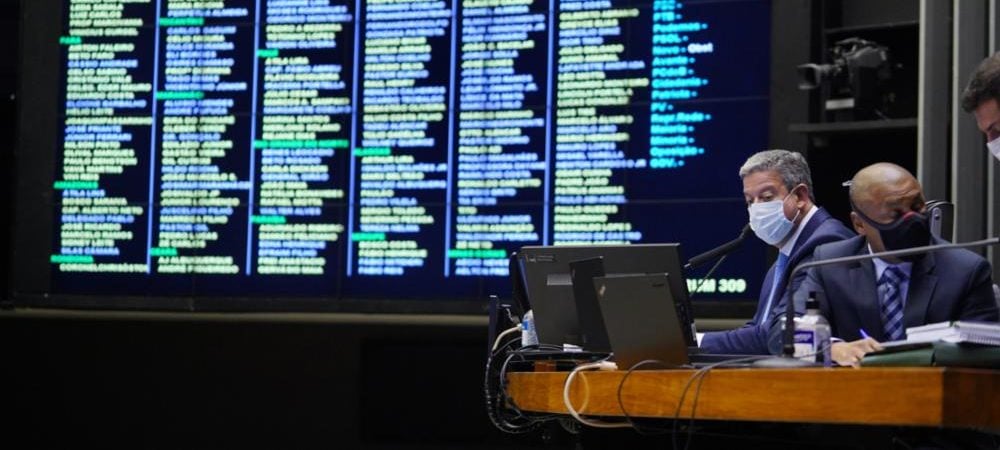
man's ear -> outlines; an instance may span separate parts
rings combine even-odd
[[[800,209],[808,203],[810,199],[810,193],[809,188],[806,184],[801,184],[796,187],[795,195],[796,199],[796,208]]]
[[[864,235],[865,225],[863,221],[860,217],[856,212],[852,211],[850,214],[851,221],[854,229],[859,235]]]

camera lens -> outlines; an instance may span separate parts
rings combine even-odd
[[[810,63],[807,64],[803,64],[796,67],[799,79],[798,87],[802,90],[809,90],[818,88],[823,80],[825,70],[821,65]]]

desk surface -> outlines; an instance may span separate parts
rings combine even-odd
[[[744,369],[714,369],[705,376],[698,399],[694,402],[696,382],[691,385],[678,417],[701,419],[887,425],[938,426],[1000,431],[1000,371],[930,367],[926,368]],[[629,376],[622,390],[622,403],[630,416],[673,418],[685,385],[696,371],[692,370],[636,371]],[[508,393],[520,410],[539,412],[568,413],[561,398],[567,372],[522,372],[509,374]],[[581,372],[574,380],[571,390],[572,404],[583,414],[606,416],[624,416],[616,395],[625,371]]]

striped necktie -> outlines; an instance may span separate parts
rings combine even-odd
[[[890,264],[884,271],[878,282],[877,286],[881,301],[880,311],[886,340],[893,341],[905,339],[905,331],[903,321],[903,299],[900,290],[901,283],[907,282],[907,276],[900,268]]]

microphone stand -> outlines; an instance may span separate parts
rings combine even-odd
[[[748,237],[751,232],[750,224],[748,223],[743,228],[740,233],[736,238],[721,245],[698,255],[690,259],[683,269],[688,270],[701,265],[708,261],[718,257],[717,261],[697,283],[691,294],[695,295],[700,292],[701,288],[704,284],[732,251],[733,251]]]
[[[806,269],[828,265],[856,262],[878,258],[882,259],[928,253],[933,251],[996,245],[1000,242],[1000,238],[995,237],[987,239],[962,243],[953,243],[929,245],[904,249],[841,257],[801,263],[783,277],[781,281],[786,287],[784,292],[789,295],[785,310],[785,326],[782,337],[783,344],[781,356],[759,360],[753,364],[758,367],[777,368],[805,367],[812,366],[816,364],[794,358],[794,325],[795,311],[794,292],[790,291],[792,282],[796,274]]]
[[[728,255],[748,237],[751,232],[751,228],[748,222],[743,228],[740,233],[736,238],[710,250],[695,256],[690,259],[683,269],[687,270],[699,266],[717,257]]]

